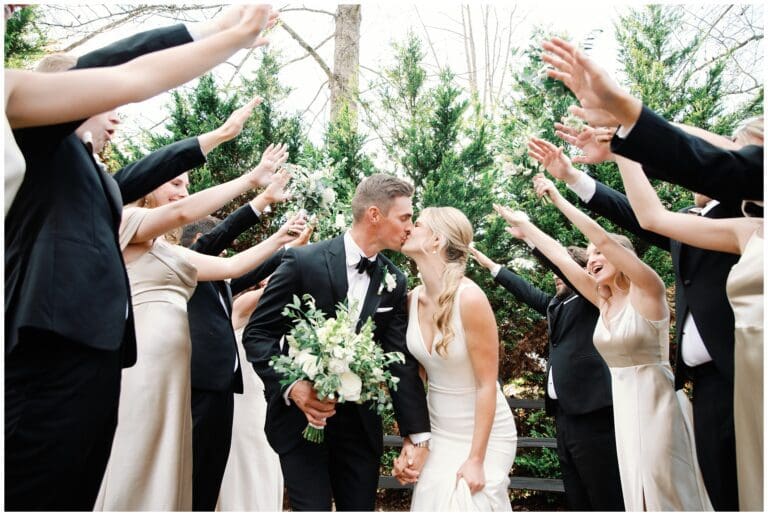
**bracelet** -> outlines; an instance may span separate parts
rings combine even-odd
[[[429,447],[431,439],[427,439],[427,440],[419,442],[420,443],[415,443],[414,446],[418,448],[425,448],[429,449]]]

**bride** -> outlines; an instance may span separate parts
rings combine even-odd
[[[508,476],[515,458],[517,435],[512,413],[497,381],[499,342],[495,318],[488,299],[479,287],[464,276],[473,230],[466,216],[454,207],[434,207],[423,210],[401,252],[416,261],[423,283],[409,294],[409,322],[406,336],[408,349],[419,362],[428,384],[428,403],[432,435],[430,450],[413,492],[411,511],[511,511],[508,489]],[[417,473],[409,467],[406,449],[394,464],[394,474],[402,482],[415,481]]]

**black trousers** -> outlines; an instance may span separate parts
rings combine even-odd
[[[617,456],[612,406],[582,415],[568,415],[557,405],[556,412],[557,451],[560,461],[567,503],[571,510],[586,511],[598,510],[609,511],[624,511],[624,505]]]
[[[24,331],[20,335],[17,347],[6,357],[5,368],[5,510],[61,510],[92,511],[95,503],[110,453],[117,421],[121,376],[121,351],[105,351],[89,348],[50,332]]]
[[[374,511],[379,473],[380,455],[372,449],[355,406],[351,404],[338,404],[335,415],[328,420],[323,444],[308,443],[302,436],[299,445],[288,453],[280,455],[281,467],[292,511],[330,511],[334,501],[336,511]]]
[[[231,445],[233,417],[234,393],[231,385],[227,391],[211,391],[192,389],[193,447],[193,511],[214,511],[217,501]]]
[[[693,416],[697,455],[705,486],[715,511],[738,511],[738,495],[734,420],[733,383],[718,371],[712,362],[689,369],[693,382]]]

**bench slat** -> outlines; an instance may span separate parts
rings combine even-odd
[[[520,477],[512,476],[510,478],[509,489],[522,489],[553,492],[564,492],[563,481],[558,479],[544,479],[529,477]],[[412,489],[413,485],[402,485],[392,476],[381,476],[377,487],[385,489]]]

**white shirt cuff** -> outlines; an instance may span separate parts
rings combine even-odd
[[[431,439],[431,432],[421,432],[423,433],[419,433],[411,434],[408,436],[413,444],[417,444],[428,440]]]
[[[491,268],[490,270],[492,277],[496,278],[501,268],[501,265],[499,264],[494,264]]]
[[[291,405],[291,401],[289,399],[289,395],[293,387],[299,380],[293,382],[286,390],[283,396],[286,405],[289,406]]]
[[[252,203],[249,203],[253,211],[257,217],[261,217],[262,213],[263,212],[259,211],[256,207],[254,207]]]
[[[595,180],[582,171],[579,177],[573,184],[568,184],[567,187],[575,193],[585,203],[589,202],[596,192],[596,184]]]
[[[634,128],[635,124],[631,124],[630,126],[619,126],[617,130],[616,135],[618,138],[625,139],[628,137],[633,128]]]
[[[205,36],[200,29],[200,23],[186,23],[185,25],[193,41],[196,41],[204,38]]]

